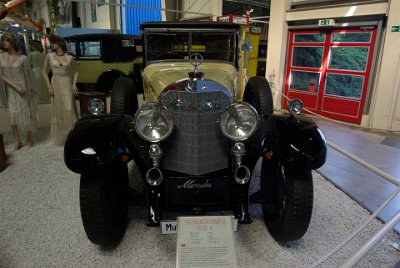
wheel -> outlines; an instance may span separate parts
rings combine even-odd
[[[272,94],[270,86],[267,80],[263,77],[259,76],[255,76],[250,78],[246,84],[244,93],[243,102],[247,102],[253,106],[261,116],[265,116],[273,113],[274,110]]]
[[[109,97],[112,93],[113,86],[116,80],[121,77],[127,77],[122,72],[114,71],[109,71],[102,73],[97,80],[97,81],[95,85],[95,91],[106,93]]]
[[[138,103],[135,85],[134,84],[131,78],[125,77],[121,77],[116,80],[113,87],[111,98],[111,105],[110,110],[112,114],[125,114],[134,115],[138,108]]]
[[[103,246],[115,246],[122,238],[126,229],[128,217],[128,203],[123,192],[128,186],[128,177],[127,164],[120,164],[113,164],[111,168],[96,174],[82,174],[80,182],[80,206],[83,225],[88,238],[92,243]]]
[[[313,185],[311,171],[310,169],[296,169],[282,165],[279,161],[273,160],[263,160],[261,174],[261,187],[264,187],[267,196],[266,201],[262,205],[265,223],[270,233],[277,242],[284,243],[300,239],[306,233],[312,216],[313,200]]]

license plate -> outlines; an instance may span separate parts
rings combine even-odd
[[[161,228],[162,234],[173,234],[177,233],[177,221],[175,220],[168,220],[164,221],[161,221]],[[235,231],[236,233],[238,226],[238,219],[235,219],[233,215],[232,217],[233,219],[232,223],[233,231]]]

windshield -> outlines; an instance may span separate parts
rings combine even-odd
[[[146,49],[146,54],[147,62],[165,60],[188,60],[191,53],[199,53],[203,56],[204,60],[224,61],[234,64],[235,62],[235,31],[191,31],[168,30],[168,31],[159,32],[155,31],[149,32],[145,35]]]

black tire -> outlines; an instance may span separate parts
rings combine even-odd
[[[109,247],[115,246],[124,236],[128,220],[128,203],[125,197],[124,192],[125,188],[128,187],[128,173],[126,164],[113,164],[112,167],[97,174],[82,174],[80,184],[80,206],[83,225],[87,236],[92,243],[102,246]]]
[[[277,242],[284,243],[300,239],[306,233],[311,219],[313,206],[313,185],[311,169],[295,169],[290,167],[284,166],[276,160],[264,160],[262,164],[261,179],[261,187],[264,187],[267,195],[266,202],[262,204],[262,208],[264,216],[265,223],[270,233]]]
[[[110,112],[113,114],[125,114],[134,115],[138,108],[138,102],[135,85],[131,78],[125,77],[121,77],[116,80],[113,87],[111,98],[111,103]]]
[[[113,86],[116,80],[121,77],[127,77],[124,73],[116,71],[109,71],[102,73],[97,80],[95,86],[95,91],[100,92],[106,93],[109,96],[111,96],[113,88]]]
[[[259,76],[255,76],[250,78],[246,84],[243,99],[243,101],[248,103],[252,105],[256,109],[260,116],[266,116],[272,114],[274,111],[272,93],[270,86],[267,80],[263,77]]]

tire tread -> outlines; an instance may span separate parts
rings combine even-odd
[[[128,114],[133,116],[138,108],[138,103],[136,91],[134,83],[132,79],[128,77],[121,77],[117,79],[114,84],[111,97],[111,105],[110,110],[111,114]]]
[[[313,207],[313,184],[311,170],[307,169],[301,170],[297,170],[284,167],[286,180],[285,184],[286,200],[285,199],[286,205],[282,213],[281,217],[277,218],[274,216],[269,214],[267,208],[266,209],[267,204],[263,204],[263,210],[265,223],[269,231],[277,242],[284,243],[300,239],[306,233],[311,219]],[[260,179],[276,179],[280,180],[284,177],[277,172],[281,172],[279,167],[271,167],[274,165],[269,165],[267,170],[269,177]],[[267,192],[272,190],[270,188]]]
[[[259,76],[255,76],[250,78],[245,87],[244,101],[251,103],[255,101],[256,109],[260,115],[265,116],[272,114],[274,111],[272,93],[270,86],[268,82],[264,77]]]
[[[117,189],[115,193],[109,192],[114,187],[120,187],[117,185],[111,185],[114,183],[121,183],[126,185],[128,180],[127,175],[126,164],[123,168],[122,173],[115,169],[111,169],[101,173],[95,174],[84,174],[81,176],[80,189],[80,205],[82,221],[87,236],[92,243],[104,246],[112,246],[118,243],[122,238],[125,232],[127,221],[127,203],[120,204],[125,214],[120,217],[116,216],[109,203],[109,195],[112,194],[111,198],[116,198],[115,194],[121,194]],[[111,182],[113,170],[115,174],[121,181],[113,179]]]

